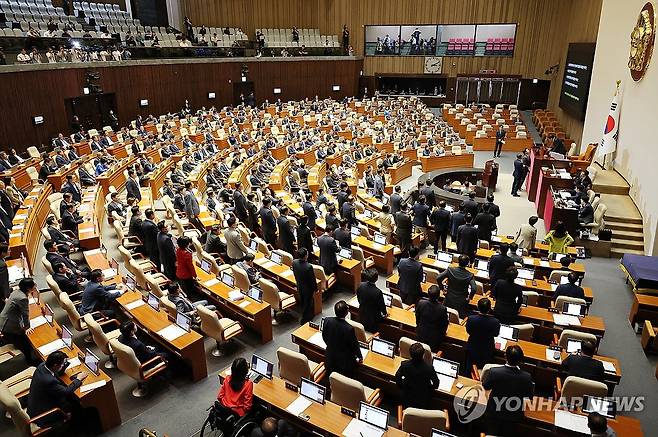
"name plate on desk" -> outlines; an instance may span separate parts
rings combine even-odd
[[[356,417],[356,412],[350,409],[345,407],[341,407],[341,413],[348,416],[353,418]]]
[[[285,381],[285,388],[292,391],[296,392],[298,391],[298,387],[295,385],[287,381]]]

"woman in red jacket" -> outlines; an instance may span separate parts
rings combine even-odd
[[[187,296],[194,295],[196,287],[195,286],[196,273],[191,251],[187,248],[190,246],[191,241],[189,237],[183,236],[177,239],[178,247],[176,250],[176,276],[181,287]]]
[[[249,372],[249,366],[247,362],[244,358],[236,358],[233,362],[231,368],[231,374],[226,377],[219,391],[217,398],[222,405],[230,409],[241,417],[247,414],[252,409],[253,395],[253,382],[247,376]]]

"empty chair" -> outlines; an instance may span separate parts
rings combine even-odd
[[[528,341],[532,341],[534,332],[534,325],[530,323],[526,323],[528,324],[510,325],[514,328],[518,328],[519,332],[518,338],[521,340]]]
[[[131,391],[134,397],[143,397],[147,394],[146,383],[167,369],[167,365],[163,358],[159,355],[155,356],[144,363],[140,363],[131,347],[127,346],[115,339],[110,340],[110,346],[115,354],[117,362],[117,368],[137,382],[137,387]]]
[[[298,386],[301,384],[301,378],[305,378],[314,381],[319,381],[324,377],[325,371],[324,362],[316,363],[309,360],[306,356],[302,354],[280,346],[277,350],[277,354],[279,373],[280,377]]]
[[[562,384],[560,377],[556,379],[556,395],[555,399],[563,399],[566,404],[569,405],[575,400],[581,400],[584,396],[605,397],[608,395],[608,388],[606,384],[601,382],[575,376],[568,376]]]
[[[259,283],[260,287],[263,291],[263,300],[269,304],[273,310],[274,314],[273,324],[276,322],[276,318],[279,312],[287,310],[296,304],[296,300],[295,296],[280,291],[274,283],[268,279],[260,278]]]
[[[416,408],[407,408],[403,410],[402,406],[398,406],[398,426],[404,431],[408,433],[424,437],[432,435],[432,428],[449,431],[449,418],[447,410],[428,410]]]
[[[212,355],[217,357],[222,355],[221,348],[229,341],[236,336],[243,332],[242,326],[237,322],[223,317],[220,319],[216,312],[211,310],[204,306],[197,306],[197,315],[199,316],[201,323],[201,330],[207,335],[215,340],[217,344],[217,348],[212,351]]]
[[[100,323],[95,320],[91,314],[86,314],[83,319],[87,325],[92,338],[97,347],[106,355],[110,358],[108,360],[104,366],[108,369],[115,368],[113,351],[110,346],[110,340],[117,339],[121,333],[118,328],[119,322],[115,319],[107,320]],[[115,325],[116,329],[108,332],[104,332],[103,327],[109,324]]]
[[[567,303],[571,303],[581,305],[587,305],[586,301],[583,299],[570,297],[568,296],[558,296],[555,302],[555,308],[559,310],[563,310],[565,304]]]
[[[336,284],[336,277],[333,273],[327,276],[324,271],[322,267],[318,265],[312,264],[315,276],[320,282],[318,288],[318,292],[322,293],[331,288]]]
[[[337,404],[350,409],[353,411],[358,411],[361,401],[374,405],[378,405],[382,402],[379,388],[373,390],[355,379],[349,378],[337,372],[332,372],[329,378],[331,395],[331,401]]]
[[[246,271],[236,265],[231,266],[232,271],[232,275],[234,279],[234,285],[241,290],[246,292],[250,289],[251,285]]]
[[[523,290],[523,292],[522,292],[524,296],[528,296],[526,301],[528,306],[537,306],[539,301],[539,295],[537,292],[533,291],[529,291]]]

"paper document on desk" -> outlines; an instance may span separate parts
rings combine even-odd
[[[550,284],[551,289],[552,291],[556,291],[558,287],[558,285],[556,284]]]
[[[84,393],[106,385],[106,381],[105,380],[101,380],[93,383],[82,385],[80,388],[81,393]]]
[[[44,356],[48,356],[49,354],[53,352],[61,349],[65,347],[66,346],[63,340],[61,339],[57,339],[38,348],[39,352]]]
[[[616,368],[614,364],[614,363],[607,361],[603,360],[599,360],[603,363],[604,370],[605,372],[610,373],[616,374]]]
[[[347,437],[381,437],[385,431],[381,429],[359,420],[354,417],[348,424],[342,432],[342,436]]]
[[[475,276],[479,278],[488,278],[489,276],[487,271],[481,270],[477,270]]]
[[[294,276],[294,272],[290,269],[286,270],[281,273],[282,276],[287,278],[293,276]]]
[[[43,316],[39,316],[30,320],[30,329],[34,329],[44,324],[48,323],[47,319]]]
[[[550,262],[548,261],[541,260],[539,263],[540,267],[544,267],[546,268],[550,267]]]
[[[72,369],[79,366],[81,363],[80,359],[77,357],[72,358],[68,359],[69,367],[68,365],[67,370]]]
[[[207,287],[211,287],[218,284],[220,282],[217,278],[213,278],[213,279],[207,281],[202,284]]]
[[[500,337],[495,337],[494,340],[496,349],[500,350],[504,350],[507,344],[507,339]]]
[[[169,341],[173,341],[182,336],[188,332],[182,328],[174,324],[171,324],[156,333],[165,339],[165,340]]]
[[[553,319],[555,324],[563,326],[581,326],[580,320],[576,316],[561,314],[553,314]]]
[[[17,281],[23,278],[25,273],[23,269],[20,267],[15,266],[11,266],[7,268],[8,272],[9,280],[10,283]]]
[[[364,361],[369,352],[369,349],[365,348],[361,346],[359,347],[362,355],[362,358]]]
[[[268,261],[262,264],[261,263],[261,268],[262,267],[269,270],[276,266],[277,264],[272,261]]]
[[[311,336],[308,340],[311,343],[324,349],[326,349],[326,344],[323,339],[322,334],[322,332],[317,332]]]
[[[286,410],[295,416],[297,416],[306,410],[312,403],[312,401],[302,396],[300,396],[287,407],[286,406]]]
[[[102,270],[102,272],[105,278],[105,280],[109,280],[116,276],[117,272],[113,268],[110,268]]]
[[[239,307],[244,309],[245,307],[249,306],[251,302],[250,302],[246,300],[242,302],[238,305]]]
[[[588,426],[588,416],[575,414],[562,410],[556,410],[555,413],[554,424],[558,427],[574,431],[583,434],[590,435],[590,430]]]
[[[142,299],[138,299],[134,301],[126,304],[125,303],[125,308],[129,311],[130,311],[141,306],[145,304],[145,303]]]
[[[514,283],[521,286],[525,286],[526,284],[525,280],[521,278],[515,278],[514,281]]]
[[[561,361],[561,357],[560,352],[553,349],[546,348],[545,352],[546,360],[549,361],[555,362],[559,362]],[[556,354],[557,351],[557,358],[555,358]]]
[[[572,178],[570,174],[568,173],[559,173],[559,177],[562,179],[570,179]]]
[[[451,377],[446,375],[437,375],[437,376],[439,380],[439,385],[438,389],[442,391],[449,392],[450,392],[455,382],[456,378]]]
[[[234,302],[244,299],[244,295],[238,290],[231,290],[230,292],[229,290],[228,296],[229,300],[233,301]]]

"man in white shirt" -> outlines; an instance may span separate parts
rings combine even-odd
[[[22,49],[20,53],[17,56],[17,63],[22,64],[26,64],[30,63],[31,59],[29,54],[27,54],[26,50]]]

